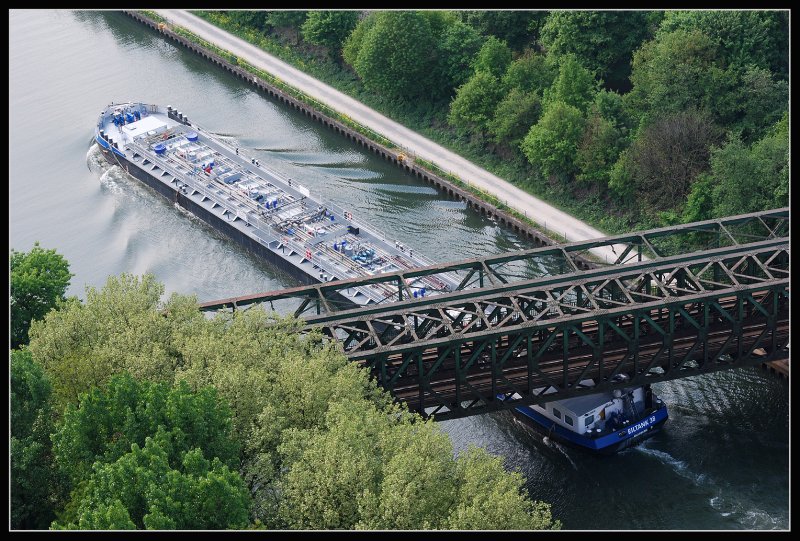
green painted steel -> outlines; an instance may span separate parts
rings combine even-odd
[[[366,278],[356,278],[206,302],[201,304],[201,311],[242,308],[253,304],[291,298],[300,304],[294,315],[301,316],[308,310],[328,307],[325,311],[329,313],[353,309],[353,304],[339,295],[341,291],[361,285],[382,284],[394,287],[394,294],[388,297],[383,305],[410,298],[406,283],[416,278],[446,274],[459,277],[458,291],[480,288],[529,279],[504,270],[507,265],[555,259],[565,264],[562,274],[575,272],[578,268],[607,267],[637,261],[657,259],[683,253],[690,246],[696,246],[695,252],[703,252],[711,248],[747,244],[759,240],[768,240],[787,236],[789,231],[789,207],[767,211],[673,226],[595,239],[517,251],[491,256],[382,274]],[[586,257],[590,249],[605,246],[619,246],[619,255],[616,261],[608,263],[592,262]]]
[[[466,270],[458,291],[427,297],[314,314],[306,318],[305,332],[318,332],[340,343],[347,357],[368,369],[381,385],[412,410],[442,420],[629,386],[668,380],[789,358],[789,209],[764,212],[567,245],[528,250],[353,281],[350,285],[325,284],[239,299],[235,305],[281,298],[298,298],[302,307],[330,303],[335,292],[358,283],[397,282],[400,300],[407,277]],[[499,270],[502,264],[556,254],[582,253],[592,247],[619,243],[628,242],[615,263],[579,271],[573,259],[565,273],[528,279]],[[710,234],[714,241],[700,250],[680,254],[678,240],[697,234]],[[232,304],[229,300],[204,304],[206,310]],[[649,251],[645,259],[638,256],[644,247]],[[509,400],[516,393],[521,399]]]

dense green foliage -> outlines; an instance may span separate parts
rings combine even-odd
[[[10,289],[11,323],[10,335],[12,349],[28,342],[28,332],[31,322],[41,318],[56,305],[58,301],[63,300],[72,275],[69,271],[69,263],[53,249],[44,250],[37,241],[29,252],[19,252],[12,249],[10,255]]]
[[[508,47],[505,41],[498,39],[491,35],[483,44],[476,55],[473,63],[473,67],[476,72],[481,71],[487,72],[498,78],[502,77],[512,60],[512,52]]]
[[[368,88],[398,99],[430,98],[437,80],[434,76],[436,63],[435,48],[429,18],[417,11],[382,11],[373,13],[368,17],[374,17],[360,44],[353,53],[353,67]]]
[[[86,302],[63,298],[71,276],[64,258],[37,245],[28,254],[11,251],[11,345],[29,347],[11,352],[11,527],[116,528],[391,528],[518,529],[558,528],[546,504],[529,500],[520,475],[503,471],[501,461],[475,449],[453,458],[452,445],[435,425],[407,412],[317,333],[298,334],[302,322],[257,310],[205,318],[192,297],[173,295],[163,302],[164,287],[151,276],[112,276],[101,290],[87,289]],[[474,160],[501,176],[613,232],[789,205],[789,11],[410,11],[276,11],[207,12],[205,16]]]
[[[594,75],[603,80],[610,87],[615,89],[626,88],[630,85],[627,81],[630,71],[630,59],[632,54],[650,34],[650,12],[642,11],[556,11],[549,16],[541,30],[540,43],[549,55],[558,56],[573,54],[577,57],[582,65],[595,71]]]
[[[494,112],[503,96],[503,91],[497,78],[490,71],[477,71],[468,81],[457,90],[455,98],[451,104],[448,120],[454,126],[462,128],[466,131],[472,131],[476,129],[485,130],[494,116]]]
[[[789,34],[789,11],[773,11],[698,10],[694,11],[667,11],[659,28],[659,32],[667,33],[677,30],[698,30],[715,42],[720,51],[722,61],[727,65],[754,66],[769,70],[782,79],[789,78],[789,52],[787,47]]]
[[[555,101],[549,105],[539,121],[532,127],[522,142],[521,147],[530,162],[540,169],[544,175],[567,175],[576,171],[575,160],[578,147],[584,127],[584,121],[581,111],[573,105],[560,101]]]
[[[205,318],[193,298],[174,294],[162,303],[163,287],[149,275],[140,278],[125,274],[110,278],[102,289],[87,288],[86,302],[71,301],[32,325],[29,356],[43,366],[53,388],[54,410],[62,417],[52,434],[54,464],[71,492],[67,503],[46,508],[57,515],[53,528],[240,528],[259,525],[271,528],[329,529],[507,528],[518,524],[533,529],[558,528],[546,504],[529,500],[521,475],[504,471],[499,460],[477,451],[455,459],[451,442],[433,421],[425,421],[397,404],[332,344],[324,343],[318,333],[299,334],[302,322],[257,309]],[[474,486],[488,483],[498,498],[490,502],[493,509],[482,522],[476,519],[490,504]],[[463,467],[463,460],[475,461],[474,467]]]
[[[358,19],[358,12],[354,11],[310,11],[301,28],[303,37],[309,43],[325,46],[334,51],[340,50],[344,41],[356,26]]]
[[[112,377],[109,382],[82,395],[78,404],[66,406],[61,423],[52,437],[55,459],[61,472],[68,478],[73,488],[71,499],[54,527],[70,529],[130,528],[143,529],[209,529],[242,528],[248,525],[250,498],[238,470],[239,445],[231,439],[230,412],[224,402],[218,402],[216,389],[208,387],[192,392],[184,381],[175,386],[163,383],[138,382],[125,372]]]
[[[787,114],[759,141],[748,147],[734,135],[723,147],[712,149],[711,162],[711,183],[714,187],[712,196],[713,206],[712,215],[730,215],[753,212],[785,205],[788,200],[789,182],[789,123]]]
[[[13,350],[10,355],[10,455],[11,527],[15,529],[46,529],[54,518],[54,511],[64,487],[53,460],[50,436],[53,426],[50,382],[38,364],[33,361],[30,352],[26,350]]]
[[[787,206],[789,193],[769,178],[775,197],[760,197],[745,205],[734,200],[749,189],[742,175],[718,174],[736,151],[751,153],[788,111],[788,11],[474,11],[369,12],[361,18],[342,46],[343,67],[302,64],[316,75],[530,191],[612,232],[664,224],[695,216],[718,216],[733,209],[765,204]],[[679,170],[677,157],[666,161],[667,143],[656,139],[666,130],[683,155],[695,148],[698,152],[675,180],[666,178],[664,196],[650,193],[655,177]],[[384,17],[404,20],[413,39],[403,40],[396,25],[377,24]],[[788,161],[771,168],[750,164],[751,171],[786,170]],[[359,59],[368,36],[371,50],[384,52]],[[205,14],[211,21],[222,22],[218,15]],[[380,48],[392,41],[395,52]],[[727,153],[717,154],[720,145],[726,145]]]

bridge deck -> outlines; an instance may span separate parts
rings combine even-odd
[[[318,312],[307,317],[305,332],[319,332],[340,342],[347,357],[370,370],[379,383],[416,412],[442,420],[624,387],[788,359],[789,329],[789,223],[788,208],[625,235],[629,246],[614,264],[582,270],[571,256],[600,243],[620,244],[622,236],[518,252],[424,268],[372,278],[398,284],[398,301],[355,309],[346,306],[332,309],[331,296],[353,284],[343,283],[301,288],[203,304],[203,311],[281,298],[302,299],[300,311],[316,304]],[[415,276],[458,271],[467,273],[457,291],[424,298],[403,298],[404,283]],[[561,274],[533,277],[500,270],[504,264],[560,254],[568,261]],[[711,234],[703,250],[682,254],[673,246],[678,240]],[[510,398],[516,392],[521,399],[497,400],[498,394]],[[637,256],[643,248],[651,250],[647,258]],[[626,260],[635,250],[634,263]]]

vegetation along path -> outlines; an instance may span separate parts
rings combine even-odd
[[[239,38],[183,10],[155,10],[158,14],[171,22],[187,29],[204,39],[242,58],[364,125],[370,128],[424,159],[434,163],[444,170],[453,173],[465,181],[493,195],[517,211],[526,215],[553,232],[565,236],[570,242],[606,236],[602,232],[537,198],[417,133],[397,123],[350,97],[342,93]],[[612,261],[617,258],[610,248],[598,248],[593,251],[598,257]]]

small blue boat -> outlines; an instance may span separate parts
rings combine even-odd
[[[543,432],[547,438],[600,454],[610,454],[638,444],[654,435],[662,428],[668,417],[666,404],[652,392],[650,385],[640,386],[554,401],[532,406],[518,406],[511,411],[525,423]],[[517,400],[523,398],[515,392],[512,396],[498,395],[499,400]]]

